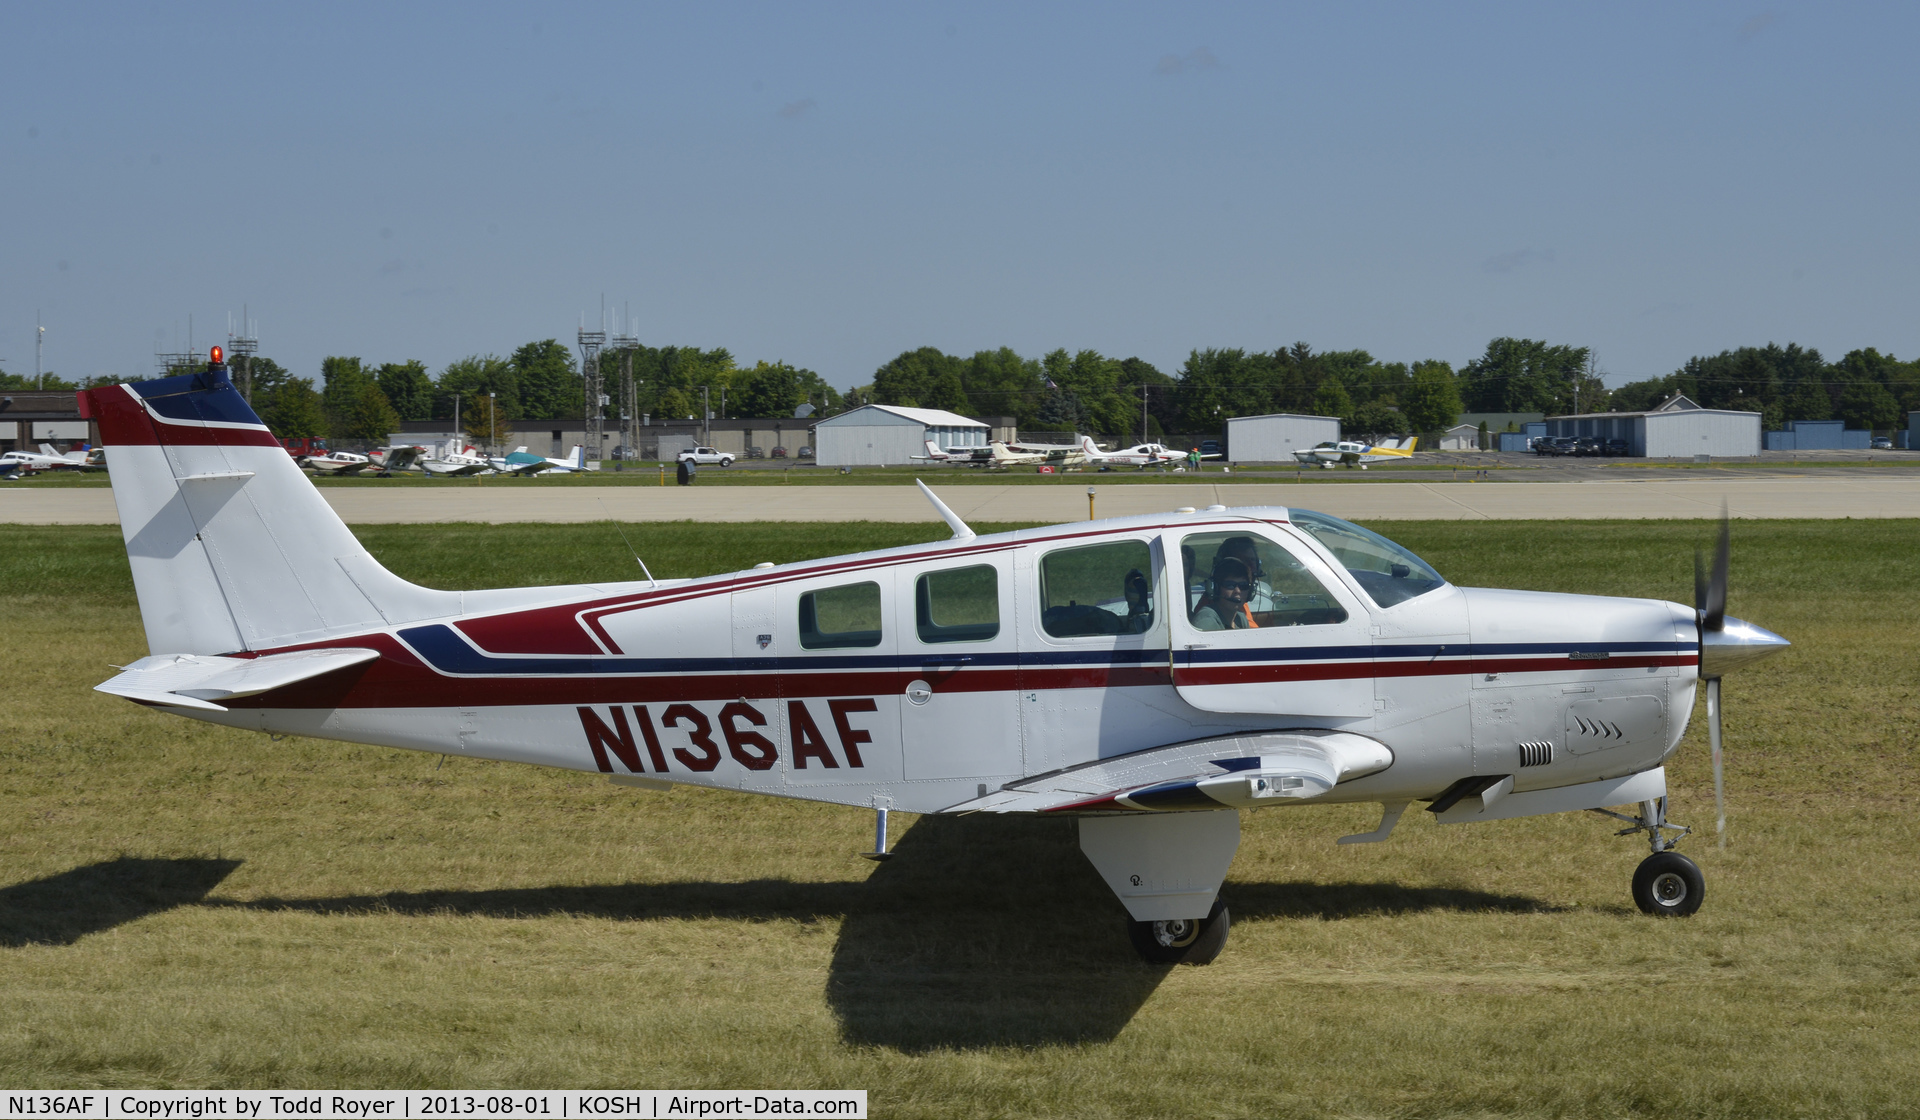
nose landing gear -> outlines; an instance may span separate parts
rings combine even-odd
[[[1644,913],[1659,917],[1686,917],[1696,912],[1704,900],[1704,875],[1693,861],[1673,850],[1674,843],[1692,832],[1689,826],[1670,824],[1666,818],[1666,797],[1641,802],[1639,816],[1630,816],[1604,809],[1590,810],[1628,823],[1630,827],[1619,831],[1616,835],[1628,835],[1643,831],[1648,834],[1653,853],[1637,867],[1632,882],[1632,893],[1636,906]],[[1678,832],[1670,839],[1665,831]]]

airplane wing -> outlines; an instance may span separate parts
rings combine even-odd
[[[379,658],[378,650],[359,648],[329,648],[263,656],[249,659],[204,655],[154,655],[133,662],[118,675],[96,686],[94,690],[141,702],[214,711],[229,710],[215,701],[256,695]]]
[[[1139,811],[1169,811],[1251,807],[1307,799],[1324,794],[1340,782],[1384,769],[1394,761],[1390,749],[1375,740],[1351,732],[1258,732],[1191,741],[1118,756],[1009,783],[997,791],[941,810],[947,813],[993,812],[997,813]]]

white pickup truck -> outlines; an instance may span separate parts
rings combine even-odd
[[[675,461],[685,462],[689,461],[702,466],[718,465],[722,467],[729,467],[736,457],[711,447],[698,446],[691,449],[680,452]]]

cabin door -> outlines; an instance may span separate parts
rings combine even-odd
[[[1223,529],[1198,526],[1191,532],[1167,533],[1164,544],[1180,593],[1173,619],[1172,675],[1177,692],[1188,704],[1205,711],[1279,716],[1337,723],[1370,716],[1375,705],[1369,611],[1322,560],[1297,542],[1239,525]]]

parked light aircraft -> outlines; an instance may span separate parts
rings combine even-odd
[[[378,466],[366,455],[345,451],[332,451],[325,455],[307,457],[304,461],[305,465],[317,473],[335,476],[355,475]]]
[[[1341,465],[1365,469],[1372,463],[1411,459],[1418,437],[1407,438],[1376,444],[1354,441],[1324,442],[1313,448],[1296,449],[1293,454],[1297,461],[1309,466],[1322,466],[1329,469]]]
[[[989,446],[992,466],[1001,468],[1050,465],[1058,467],[1082,466],[1088,459],[1080,447],[1070,446],[1038,445],[1023,444],[1012,445],[999,441],[992,441]]]
[[[1159,443],[1149,442],[1110,452],[1102,452],[1090,437],[1082,437],[1082,449],[1087,462],[1105,466],[1133,466],[1141,468],[1179,464],[1188,460],[1188,453],[1170,449]],[[1221,454],[1209,454],[1201,457],[1205,459],[1221,459]]]
[[[418,465],[430,476],[457,477],[489,472],[493,469],[487,458],[464,451],[453,449],[458,445],[450,442],[448,448],[437,455],[430,455],[420,460]]]
[[[930,438],[925,441],[926,454],[910,456],[915,461],[939,462],[957,465],[982,465],[992,462],[992,449],[985,447],[965,447],[941,448],[935,440]]]
[[[225,725],[596,772],[641,789],[686,784],[829,802],[876,811],[876,857],[886,854],[886,812],[1077,816],[1080,847],[1127,910],[1134,945],[1149,961],[1202,963],[1218,953],[1231,920],[1219,889],[1237,849],[1242,809],[1379,802],[1380,826],[1339,842],[1382,842],[1417,801],[1443,825],[1589,809],[1623,819],[1653,850],[1632,878],[1635,903],[1657,916],[1692,914],[1705,893],[1698,867],[1671,848],[1687,830],[1668,821],[1665,774],[1703,680],[1719,791],[1720,676],[1788,643],[1725,614],[1728,555],[1725,522],[1711,576],[1696,574],[1696,609],[1663,601],[1455,587],[1402,547],[1357,525],[1300,508],[1210,508],[977,536],[923,485],[951,540],[690,579],[458,592],[420,588],[386,571],[355,539],[214,364],[203,373],[81,391],[81,411],[100,424],[150,652],[97,688],[161,710]]]
[[[523,444],[505,457],[493,457],[488,461],[493,470],[499,473],[528,475],[545,472],[569,473],[597,469],[597,464],[588,463],[583,445],[574,445],[566,458],[552,458],[532,455]]]
[[[49,470],[95,471],[105,469],[103,460],[99,456],[99,449],[79,449],[62,454],[50,444],[42,443],[38,445],[38,453],[25,451],[13,451],[4,453],[0,458],[15,464],[14,470],[28,473]]]

